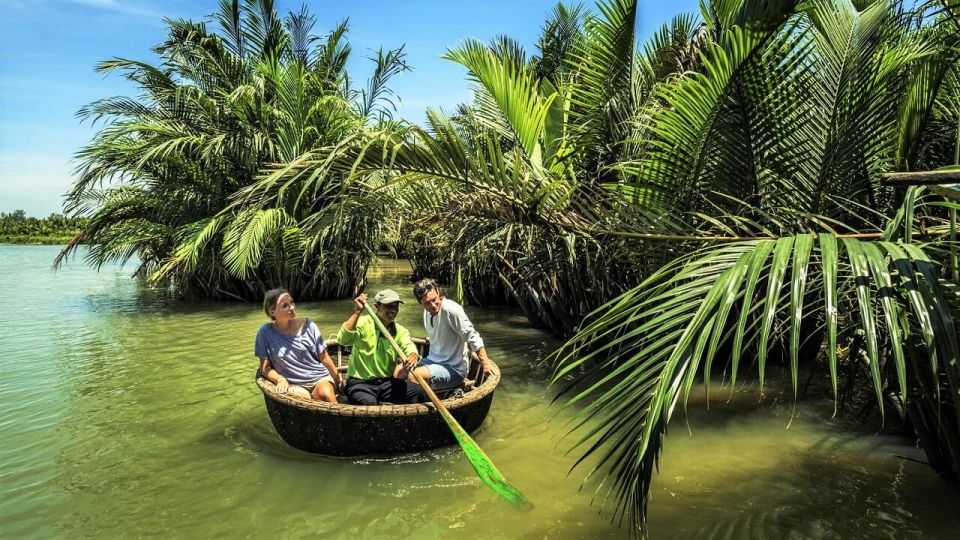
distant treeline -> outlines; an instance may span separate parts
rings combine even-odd
[[[0,243],[35,244],[67,244],[83,228],[87,225],[88,218],[71,218],[55,213],[45,218],[40,219],[27,216],[25,210],[19,209],[11,213],[0,212]]]

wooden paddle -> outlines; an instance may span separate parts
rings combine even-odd
[[[482,481],[516,508],[525,509],[531,509],[533,505],[516,489],[510,485],[489,458],[465,430],[459,424],[426,382],[413,371],[409,371],[409,376],[422,387],[463,449],[468,459]],[[373,319],[382,335],[387,339],[401,359],[405,359],[406,355],[393,338],[375,311],[368,303],[364,303],[364,308],[369,316]]]

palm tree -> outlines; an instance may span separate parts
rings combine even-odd
[[[466,67],[476,90],[473,104],[461,106],[453,117],[431,110],[428,129],[412,128],[408,132],[361,135],[305,157],[265,178],[260,189],[271,193],[297,184],[295,192],[324,189],[324,178],[339,174],[360,176],[373,174],[391,179],[385,186],[366,193],[402,203],[403,243],[396,248],[414,260],[415,273],[438,275],[464,284],[465,294],[474,302],[518,302],[531,321],[560,335],[571,335],[582,317],[605,298],[625,291],[661,263],[646,250],[643,258],[629,256],[623,237],[601,234],[612,228],[609,220],[626,220],[638,228],[673,227],[671,217],[652,200],[640,206],[622,195],[633,189],[614,165],[637,155],[641,148],[628,137],[641,137],[648,110],[640,106],[657,98],[653,90],[660,77],[668,80],[690,65],[703,38],[692,17],[681,17],[652,40],[646,54],[637,53],[634,41],[636,2],[620,1],[601,4],[602,18],[579,8],[557,7],[544,27],[538,55],[530,58],[516,42],[500,37],[488,45],[469,39],[445,56]],[[353,188],[371,183],[351,181]],[[377,207],[377,203],[363,202],[364,207]]]
[[[281,206],[250,209],[235,202],[254,186],[263,170],[292,161],[314,148],[329,145],[365,127],[372,119],[389,120],[391,94],[386,86],[390,76],[405,68],[402,50],[379,52],[375,74],[366,90],[353,89],[345,68],[351,50],[345,40],[348,27],[344,21],[323,39],[311,34],[315,19],[305,9],[279,19],[271,0],[222,1],[214,19],[218,31],[209,32],[205,23],[168,19],[168,39],[153,50],[161,58],[158,66],[122,59],[102,63],[97,70],[106,73],[120,71],[143,91],[139,99],[120,97],[96,101],[80,111],[81,118],[106,122],[92,142],[78,153],[78,177],[67,199],[68,212],[92,217],[90,223],[58,257],[57,265],[83,245],[91,246],[86,259],[98,266],[110,260],[139,259],[136,275],[173,285],[178,291],[210,297],[257,298],[265,287],[283,284],[305,297],[340,296],[362,283],[366,259],[312,262],[307,255],[332,236],[303,226],[306,219],[324,201],[308,200],[294,213]]]
[[[429,130],[414,128],[404,135],[385,134],[343,144],[286,172],[289,177],[332,168],[357,175],[390,169],[394,183],[408,186],[395,198],[406,203],[406,244],[400,247],[415,261],[415,273],[439,274],[463,283],[467,297],[480,302],[512,300],[520,305],[532,322],[565,336],[574,331],[582,315],[599,304],[598,299],[619,293],[636,283],[655,263],[622,256],[624,239],[613,236],[596,237],[591,229],[604,224],[600,208],[611,209],[604,215],[652,228],[654,219],[667,227],[671,221],[651,203],[638,209],[602,186],[622,182],[621,174],[609,165],[637,151],[637,147],[621,140],[638,132],[639,103],[653,98],[654,77],[674,77],[666,62],[657,63],[635,52],[633,32],[636,10],[634,1],[603,4],[604,19],[578,8],[557,7],[545,26],[539,55],[529,59],[519,44],[502,37],[488,45],[469,39],[445,56],[466,67],[476,90],[473,104],[461,106],[454,117],[431,111]],[[686,40],[694,40],[693,18],[680,18],[653,41],[649,50],[677,60],[692,49]],[[685,59],[669,65],[680,69],[689,64]]]
[[[638,193],[616,166],[643,151],[637,142],[646,135],[645,118],[656,105],[655,86],[699,65],[692,59],[704,42],[694,17],[680,16],[653,37],[644,51],[637,51],[635,40],[636,3],[631,1],[600,2],[599,14],[558,4],[544,26],[538,54],[528,61],[521,47],[498,40],[489,46],[468,40],[446,56],[466,67],[476,90],[473,105],[461,107],[450,128],[443,128],[443,147],[419,146],[419,151],[441,161],[457,156],[447,167],[461,172],[457,174],[432,174],[440,165],[418,168],[416,178],[440,179],[449,187],[440,207],[417,201],[425,221],[437,224],[426,236],[435,239],[427,253],[416,261],[428,265],[431,257],[463,283],[469,297],[478,302],[498,301],[505,297],[519,304],[532,322],[564,337],[575,331],[583,315],[599,305],[599,301],[632,287],[662,262],[659,249],[627,248],[623,237],[603,234],[616,222],[627,221],[634,227],[649,230],[680,230],[655,200],[640,204],[622,196],[628,191]],[[485,162],[488,170],[494,171],[503,160],[502,177],[474,175],[469,170]],[[421,165],[430,158],[398,155],[396,160],[404,169]],[[425,133],[418,140],[436,137],[436,133]],[[489,200],[477,204],[478,192]],[[473,165],[458,162],[464,155]]]

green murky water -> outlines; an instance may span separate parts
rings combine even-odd
[[[109,266],[98,273],[76,261],[55,276],[48,268],[59,247],[0,246],[0,287],[5,308],[0,316],[0,538],[624,538],[628,533],[617,528],[590,486],[577,494],[586,468],[567,475],[574,458],[564,455],[570,440],[563,440],[565,416],[548,407],[548,371],[532,369],[558,342],[527,325],[521,315],[503,309],[468,308],[504,375],[488,419],[475,438],[508,479],[536,505],[531,512],[518,512],[480,483],[457,447],[391,458],[336,459],[306,454],[287,447],[275,434],[252,376],[257,365],[251,351],[256,328],[265,320],[257,305],[204,302],[186,304],[166,301],[129,279],[129,270]],[[848,420],[829,420],[830,404],[805,403],[788,431],[789,404],[757,409],[753,392],[743,391],[728,404],[718,394],[708,411],[699,401],[691,405],[692,437],[680,421],[672,425],[649,511],[652,538],[954,538],[960,529],[960,489],[935,479],[921,452],[898,438],[872,435]],[[348,301],[298,304],[298,313],[314,318],[326,336],[335,332],[352,307]],[[371,290],[390,285],[409,296],[408,266],[391,262],[372,275]],[[420,307],[407,303],[399,319],[417,333]]]

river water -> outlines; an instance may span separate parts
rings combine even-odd
[[[5,306],[0,315],[0,538],[624,538],[592,484],[579,490],[587,468],[570,470],[576,456],[564,454],[574,439],[563,437],[569,415],[549,406],[549,369],[536,367],[559,343],[507,309],[467,308],[504,375],[487,421],[474,437],[509,481],[535,504],[533,511],[515,511],[480,482],[457,447],[404,456],[339,459],[311,455],[286,447],[273,429],[253,377],[257,362],[252,353],[254,335],[265,317],[256,304],[170,301],[129,279],[130,270],[111,265],[97,272],[76,260],[55,275],[49,267],[59,247],[0,245],[0,289]],[[936,479],[920,451],[901,438],[877,435],[850,419],[832,419],[830,401],[803,402],[790,428],[791,400],[759,408],[754,388],[737,390],[728,404],[718,391],[708,411],[702,398],[692,399],[688,432],[682,420],[673,422],[653,488],[649,513],[651,538],[955,538],[960,528],[960,488]],[[298,313],[315,319],[325,335],[333,334],[352,309],[349,301],[298,304]],[[410,297],[407,263],[389,261],[371,273],[371,292],[387,285]],[[399,320],[420,335],[420,308],[411,301],[402,309]]]

